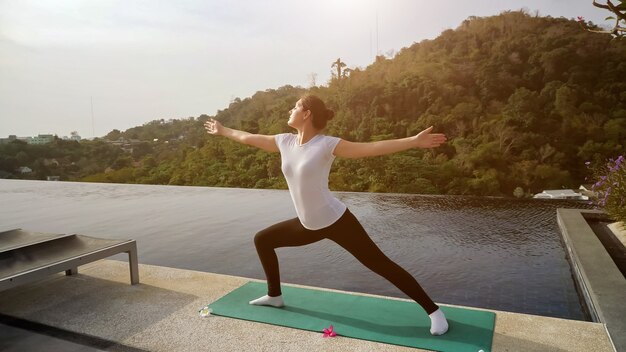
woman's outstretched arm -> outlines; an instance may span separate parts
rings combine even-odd
[[[259,148],[269,152],[279,152],[273,135],[266,135],[252,134],[247,132],[229,128],[222,126],[220,122],[211,118],[204,124],[207,134],[224,136],[237,142]]]
[[[414,148],[434,148],[439,146],[447,140],[445,134],[432,134],[433,125],[414,136],[400,139],[387,140],[365,143],[359,143],[342,140],[339,142],[334,151],[334,155],[347,158],[357,158],[375,156],[390,154]]]

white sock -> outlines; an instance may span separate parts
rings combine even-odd
[[[446,333],[448,329],[448,323],[443,312],[439,309],[429,315],[431,322],[431,327],[430,331],[432,335],[442,335]]]
[[[282,298],[282,294],[281,296],[272,297],[267,295],[264,296],[254,300],[250,301],[249,304],[256,305],[261,305],[278,307],[282,307],[284,306],[284,302]]]

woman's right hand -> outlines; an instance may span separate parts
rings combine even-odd
[[[208,134],[215,135],[221,135],[224,129],[220,122],[212,118],[208,119],[204,124],[206,130]]]

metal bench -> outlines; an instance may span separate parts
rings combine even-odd
[[[132,285],[139,283],[136,240],[115,240],[96,238],[83,235],[71,234],[52,234],[32,232],[20,229],[8,230],[0,233],[0,291],[38,280],[52,274],[65,271],[65,275],[73,275],[78,273],[78,266],[82,265],[120,253],[129,253],[130,279]]]

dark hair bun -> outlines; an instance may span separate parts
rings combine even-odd
[[[327,116],[327,120],[332,120],[335,114],[333,110],[328,109],[326,110]]]

